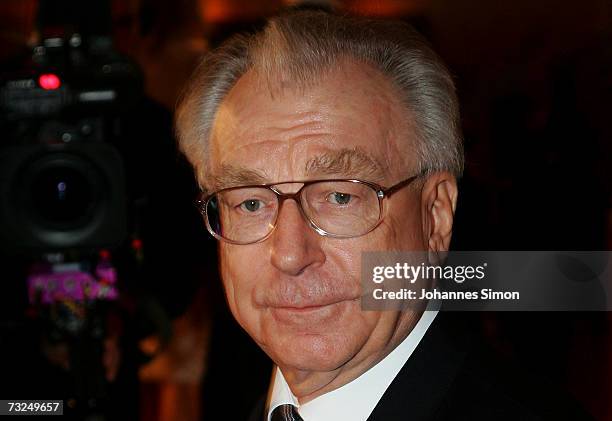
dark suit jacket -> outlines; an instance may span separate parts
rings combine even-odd
[[[367,420],[378,421],[467,420],[573,420],[592,419],[572,400],[542,380],[522,372],[520,368],[496,359],[470,332],[469,328],[475,326],[467,313],[440,312],[414,352],[393,381]],[[263,421],[265,400],[262,399],[251,415],[250,421]]]

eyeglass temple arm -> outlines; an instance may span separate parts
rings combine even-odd
[[[415,180],[425,174],[426,173],[422,172],[420,173],[415,175],[387,188],[381,188],[381,190],[384,194],[386,196],[390,196],[397,191],[413,182]]]

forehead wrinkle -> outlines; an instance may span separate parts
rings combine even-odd
[[[326,134],[329,128],[321,114],[317,112],[287,112],[280,110],[268,110],[266,114],[266,119],[271,123],[265,125],[254,132],[252,127],[248,123],[260,117],[261,111],[243,115],[235,119],[234,124],[232,128],[235,135],[241,138],[247,138],[256,140],[281,139],[291,138],[294,136],[316,134]],[[270,124],[273,122],[277,124]]]
[[[367,181],[381,181],[386,177],[381,165],[372,157],[359,148],[342,148],[342,149],[321,154],[310,159],[305,164],[304,172],[309,176],[332,175],[340,175],[357,178],[361,178]]]
[[[279,116],[283,124],[274,125],[270,125],[269,128],[280,132],[303,131],[307,133],[316,132],[327,129],[328,126],[325,122],[326,118],[320,111],[298,110],[295,111],[291,110],[274,110]],[[303,105],[298,103],[298,107],[306,107]]]

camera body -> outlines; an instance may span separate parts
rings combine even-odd
[[[0,94],[0,249],[6,254],[36,254],[75,249],[97,249],[119,245],[126,236],[126,194],[123,163],[116,146],[122,139],[122,123],[131,107],[141,96],[142,79],[138,68],[113,50],[110,38],[105,36],[93,36],[83,39],[75,32],[68,36],[48,38],[34,49],[23,68],[3,73]]]

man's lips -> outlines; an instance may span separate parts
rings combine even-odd
[[[326,304],[317,305],[301,306],[280,306],[272,307],[273,310],[285,311],[286,312],[301,313],[303,314],[319,310],[328,307],[332,306],[341,302],[337,302]]]
[[[348,310],[350,305],[355,300],[347,299],[328,301],[317,303],[300,303],[300,305],[284,305],[269,307],[270,312],[276,320],[284,324],[297,325],[310,325],[314,323],[318,324],[325,323],[332,319],[337,319]]]
[[[275,320],[285,326],[292,326],[292,328],[305,329],[309,332],[317,326],[324,326],[332,320],[339,319],[347,309],[346,300],[341,301],[329,302],[313,305],[283,306],[269,307],[270,313]]]
[[[350,298],[337,298],[339,299],[334,299],[322,301],[312,301],[308,300],[304,302],[298,303],[271,303],[267,306],[274,309],[280,309],[294,311],[306,311],[313,310],[337,304],[348,301],[352,301],[356,299]]]

